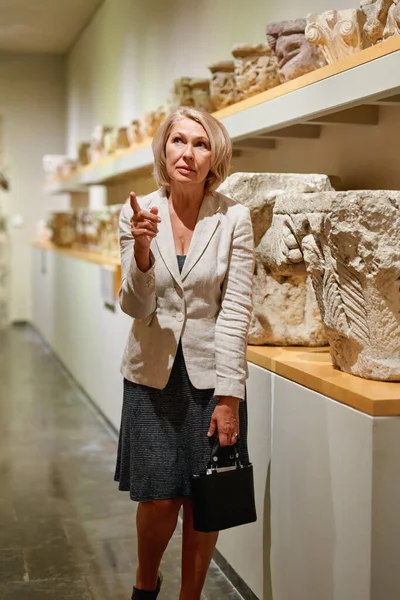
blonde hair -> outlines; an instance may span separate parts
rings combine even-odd
[[[166,162],[166,144],[173,126],[180,120],[184,118],[190,119],[200,124],[205,130],[210,141],[211,155],[211,167],[205,182],[205,193],[215,191],[226,178],[228,176],[232,154],[232,143],[228,133],[224,125],[207,112],[195,108],[187,107],[180,107],[168,116],[156,133],[153,139],[152,146],[154,157],[154,167],[153,174],[158,187],[162,189],[164,193],[168,193],[170,188],[170,179],[167,171]]]

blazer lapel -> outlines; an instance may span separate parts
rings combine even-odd
[[[157,206],[159,210],[159,214],[161,221],[159,224],[159,232],[155,239],[159,252],[167,268],[175,280],[180,284],[182,283],[181,275],[179,271],[172,228],[170,217],[167,197],[163,196],[159,193],[157,200],[152,202],[151,206]]]
[[[218,200],[216,196],[212,194],[207,194],[203,200],[189,249],[182,271],[181,276],[183,282],[189,273],[200,259],[212,237],[218,225],[220,219],[219,210],[220,209]],[[171,233],[172,236],[172,228]]]

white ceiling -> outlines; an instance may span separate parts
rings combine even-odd
[[[63,53],[67,52],[83,29],[87,24],[103,0],[0,0],[0,53]]]

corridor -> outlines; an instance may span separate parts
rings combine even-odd
[[[135,507],[126,494],[119,492],[113,477],[117,435],[102,420],[85,396],[32,329],[24,326],[14,326],[0,332],[0,600],[130,600],[136,566]],[[164,583],[159,600],[177,600],[179,593],[180,534],[177,530],[163,562]],[[240,596],[217,567],[213,564],[204,592],[204,600],[241,600]]]

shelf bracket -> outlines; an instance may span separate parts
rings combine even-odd
[[[379,106],[369,105],[362,105],[351,108],[320,117],[315,117],[306,122],[309,124],[327,125],[346,124],[369,125],[377,125],[379,122]]]
[[[275,140],[258,137],[251,137],[238,141],[234,141],[234,145],[236,149],[251,150],[267,150],[274,149],[276,146]]]
[[[281,129],[275,130],[261,134],[261,138],[265,139],[295,138],[304,139],[316,139],[320,138],[321,128],[319,125],[300,124],[291,126]]]

